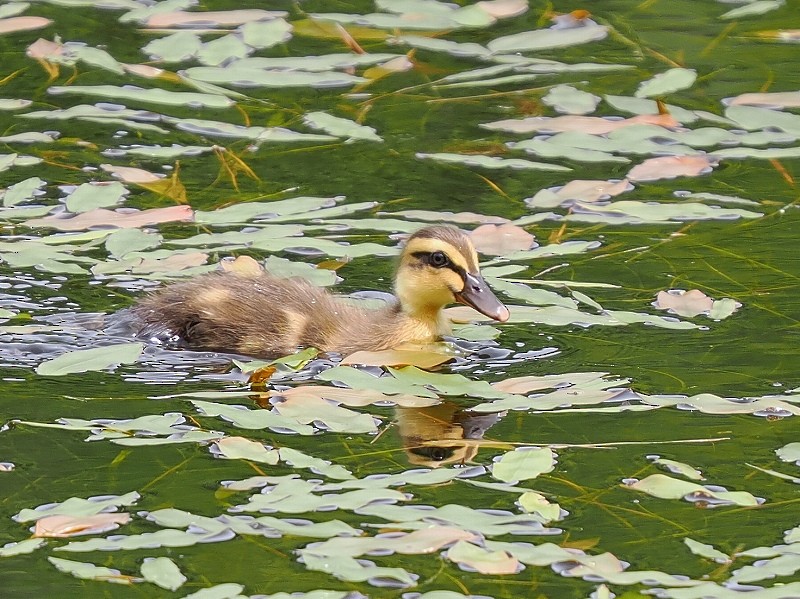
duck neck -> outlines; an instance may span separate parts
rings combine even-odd
[[[430,337],[437,337],[443,334],[447,334],[451,332],[450,322],[444,313],[441,305],[422,305],[411,303],[405,303],[401,300],[395,308],[406,320],[411,322],[420,329],[428,331]]]

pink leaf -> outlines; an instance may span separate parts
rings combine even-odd
[[[505,255],[517,251],[530,249],[534,243],[534,236],[515,224],[506,223],[501,225],[489,224],[481,225],[471,232],[470,236],[477,251],[491,255]]]
[[[627,176],[631,181],[651,181],[663,179],[670,179],[682,176],[697,176],[711,172],[719,161],[708,155],[685,155],[683,156],[665,156],[648,159],[631,169]]]
[[[33,534],[34,537],[70,537],[79,535],[98,534],[119,528],[120,525],[127,524],[132,517],[126,513],[101,513],[96,515],[82,516],[54,515],[37,519]]]
[[[0,19],[0,34],[39,29],[50,25],[52,21],[43,17],[31,16],[23,16],[4,19]]]
[[[695,289],[688,291],[675,290],[661,291],[658,293],[657,298],[653,305],[657,308],[667,310],[680,316],[691,317],[706,313],[710,311],[714,300],[699,290]]]
[[[42,218],[26,221],[24,224],[30,227],[49,227],[64,231],[80,231],[95,227],[135,228],[167,222],[183,221],[190,222],[194,220],[194,214],[191,208],[187,206],[171,206],[173,207],[144,210],[119,209],[115,211],[104,209],[97,209],[71,216],[53,215]]]

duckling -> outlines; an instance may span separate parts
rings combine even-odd
[[[451,331],[449,320],[442,311],[446,305],[456,302],[468,305],[492,319],[503,322],[509,318],[509,311],[495,296],[479,273],[477,254],[468,236],[457,228],[439,225],[424,227],[409,238],[401,254],[394,281],[396,300],[377,310],[362,308],[300,279],[280,279],[263,272],[252,276],[222,271],[205,274],[184,282],[174,283],[142,299],[133,308],[133,314],[141,325],[139,337],[179,340],[182,347],[270,358],[291,354],[300,347],[315,347],[324,352],[350,353],[360,350],[385,350],[410,342],[429,342]]]

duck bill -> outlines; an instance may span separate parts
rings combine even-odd
[[[454,294],[457,301],[473,308],[482,314],[494,320],[501,322],[507,321],[510,315],[508,308],[498,300],[483,278],[479,275],[467,273],[464,280],[464,287],[462,291]]]

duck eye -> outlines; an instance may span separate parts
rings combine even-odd
[[[430,254],[429,263],[436,268],[440,268],[446,266],[449,262],[448,258],[443,252],[439,251],[435,251]]]

